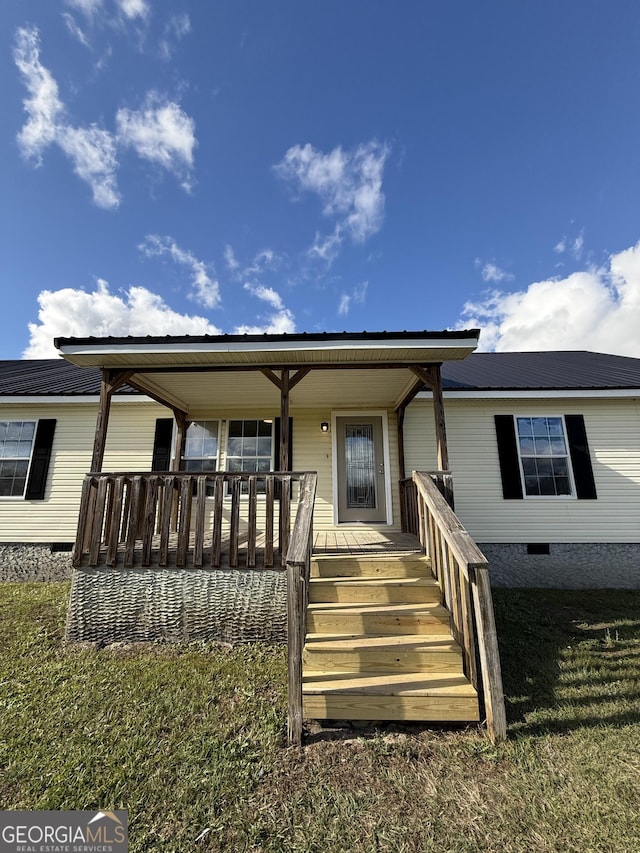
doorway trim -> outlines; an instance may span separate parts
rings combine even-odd
[[[383,409],[378,410],[364,409],[350,409],[346,410],[332,410],[331,415],[332,450],[332,483],[333,505],[333,525],[344,524],[355,524],[359,522],[340,522],[338,510],[338,461],[337,418],[364,417],[381,417],[384,469],[385,493],[385,520],[380,522],[371,522],[371,524],[384,524],[389,525],[393,524],[393,504],[389,441],[388,411]]]

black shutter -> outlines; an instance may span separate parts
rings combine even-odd
[[[515,432],[514,418],[510,415],[494,415],[503,493],[504,499],[523,499],[521,476]]]
[[[156,420],[151,470],[155,472],[160,471],[170,471],[172,438],[173,434],[173,418],[160,418]]]
[[[281,420],[279,417],[275,419],[274,426],[274,470],[279,470],[281,424]],[[293,419],[289,416],[289,441],[287,465],[287,470],[292,471],[293,469]]]
[[[564,416],[577,496],[580,499],[596,499],[597,496],[586,433],[583,415],[566,415]]]
[[[41,419],[38,423],[35,437],[30,471],[25,494],[25,499],[32,500],[44,500],[47,478],[56,423],[56,419]]]

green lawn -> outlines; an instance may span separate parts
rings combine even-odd
[[[485,851],[633,853],[640,850],[640,592],[497,591],[495,597],[509,720],[509,741],[494,748],[480,728],[442,730],[397,725],[368,729],[312,730],[303,751],[285,748],[285,652],[260,645],[233,649],[208,645],[113,646],[103,649],[66,647],[62,641],[68,584],[0,584],[0,809],[128,808],[131,851],[290,851],[326,853],[352,851]]]

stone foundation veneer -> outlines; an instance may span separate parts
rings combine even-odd
[[[72,586],[67,621],[67,640],[100,643],[154,641],[216,641],[234,644],[253,641],[286,642],[286,572],[273,570],[121,569],[78,569],[73,572]]]
[[[549,543],[549,555],[527,554],[527,544],[505,544],[477,543],[489,562],[490,579],[493,586],[512,588],[527,588],[584,589],[605,588],[640,589],[640,544],[596,543]]]
[[[52,544],[35,544],[13,543],[11,544],[0,544],[0,581],[40,581],[44,582],[70,580],[72,572],[70,551],[52,551]]]

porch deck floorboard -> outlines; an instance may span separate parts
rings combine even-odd
[[[314,537],[314,555],[402,554],[420,552],[420,541],[413,535],[399,532],[390,533],[368,529],[362,531],[350,529],[342,531],[337,530],[317,531]],[[256,538],[255,557],[256,561],[255,570],[265,569],[265,537],[261,531]],[[177,533],[169,535],[167,568],[176,569]],[[247,569],[247,538],[241,535],[238,541],[238,565],[234,568]],[[160,546],[160,537],[156,534],[152,539],[150,553],[150,567],[159,568]],[[203,543],[203,569],[211,568],[212,537],[207,533]],[[229,568],[230,541],[228,536],[223,536],[220,568],[225,569]],[[143,541],[136,538],[133,553],[133,564],[130,568],[141,567],[143,555]],[[192,531],[186,551],[186,569],[193,568],[195,536]],[[94,568],[107,567],[107,547],[103,542]],[[272,568],[278,570],[284,568],[279,549],[275,547]],[[119,551],[113,570],[124,570],[124,551]],[[89,567],[89,554],[84,554],[81,566]]]
[[[370,528],[359,530],[351,529],[347,530],[319,531],[315,533],[313,555],[329,555],[389,553],[413,553],[422,551],[418,537],[407,533],[378,531]]]

